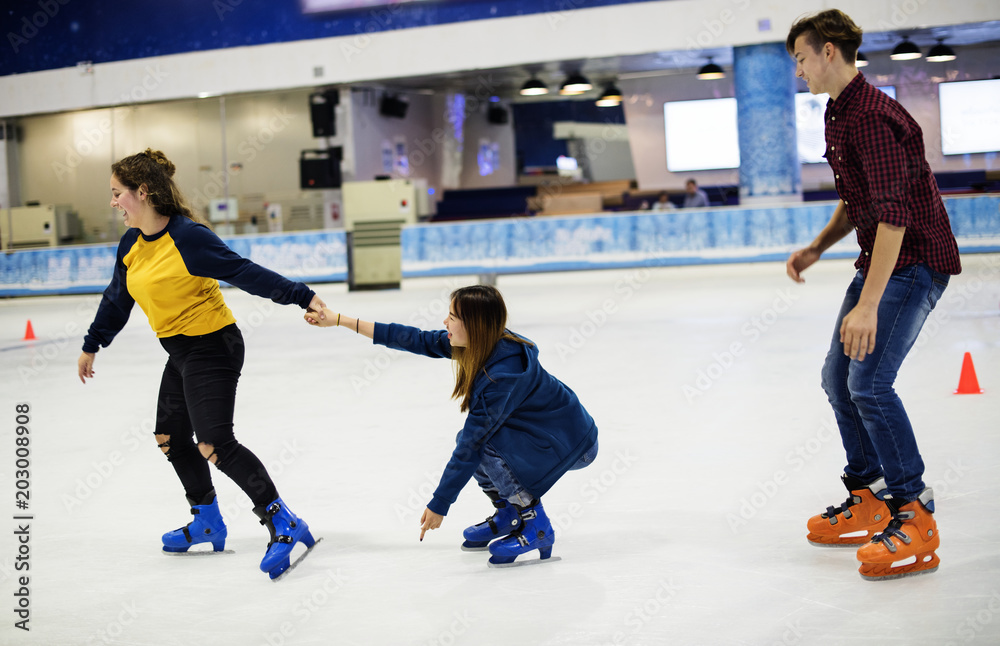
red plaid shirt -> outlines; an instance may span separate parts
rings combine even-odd
[[[867,276],[879,221],[906,228],[895,270],[923,262],[938,272],[953,275],[962,272],[957,244],[935,180],[926,159],[921,128],[899,103],[865,81],[859,72],[837,98],[828,102],[825,115],[826,157],[834,173],[837,192],[846,205],[848,219],[855,228],[862,252],[855,264]]]

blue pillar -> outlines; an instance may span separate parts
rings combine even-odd
[[[767,202],[793,202],[802,200],[801,168],[798,158],[794,99],[795,93],[794,62],[788,54],[782,42],[734,47],[734,83],[738,109],[740,161],[739,178],[741,204]]]

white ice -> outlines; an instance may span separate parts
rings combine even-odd
[[[538,342],[544,367],[573,388],[599,424],[601,453],[592,467],[566,475],[543,500],[556,528],[558,563],[504,570],[486,568],[486,554],[460,552],[461,531],[493,510],[470,482],[440,528],[418,543],[418,518],[439,478],[463,419],[453,399],[450,362],[388,351],[345,329],[310,329],[297,308],[277,306],[234,289],[224,293],[247,337],[247,356],[237,404],[236,436],[267,463],[283,497],[324,541],[288,578],[275,584],[257,569],[267,538],[237,486],[212,468],[235,555],[188,558],[161,555],[159,536],[191,519],[179,483],[151,437],[158,378],[165,356],[138,307],[115,342],[97,355],[95,378],[82,386],[75,374],[81,341],[99,298],[93,295],[0,300],[0,535],[0,643],[54,646],[83,644],[276,646],[284,645],[901,644],[1000,644],[1000,256],[968,255],[896,380],[926,461],[926,480],[936,491],[941,567],[933,574],[874,584],[859,577],[854,550],[813,548],[805,539],[805,519],[847,497],[839,479],[845,458],[818,378],[842,295],[854,271],[849,261],[824,261],[807,271],[805,285],[792,284],[780,263],[500,276],[513,328]],[[405,280],[400,290],[350,293],[344,284],[314,286],[332,307],[362,318],[440,328],[450,290],[476,278]],[[30,404],[30,509],[15,509],[15,404]],[[955,395],[964,352],[971,352],[984,395]],[[19,553],[16,514],[31,514],[28,570],[15,570]],[[29,575],[30,633],[15,628],[20,576]],[[39,340],[22,341],[28,319]]]

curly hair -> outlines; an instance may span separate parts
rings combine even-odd
[[[148,195],[149,203],[159,214],[168,216],[179,215],[195,220],[197,219],[173,180],[176,169],[175,165],[161,151],[148,148],[144,151],[124,158],[111,165],[112,173],[122,184],[131,190],[136,190],[143,186]]]
[[[786,40],[786,50],[794,56],[795,43],[799,36],[806,35],[806,43],[817,53],[825,43],[829,42],[840,50],[845,61],[855,63],[858,49],[862,42],[862,29],[854,23],[852,19],[841,11],[836,9],[832,9],[801,17],[792,26]]]

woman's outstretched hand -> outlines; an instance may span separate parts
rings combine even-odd
[[[83,352],[78,359],[78,375],[82,383],[86,383],[85,378],[93,378],[94,376],[93,366],[95,358],[95,353]]]
[[[432,511],[428,508],[426,508],[423,513],[420,520],[421,524],[420,541],[422,541],[426,532],[426,531],[435,529],[441,526],[441,525],[445,517]]]
[[[320,310],[311,310],[307,311],[304,316],[305,321],[311,325],[322,327],[331,327],[336,325],[339,317],[338,314],[327,308],[324,304]]]
[[[320,319],[324,318],[322,311],[327,307],[325,303],[319,296],[314,294],[307,309],[307,312],[316,312],[320,313]]]

